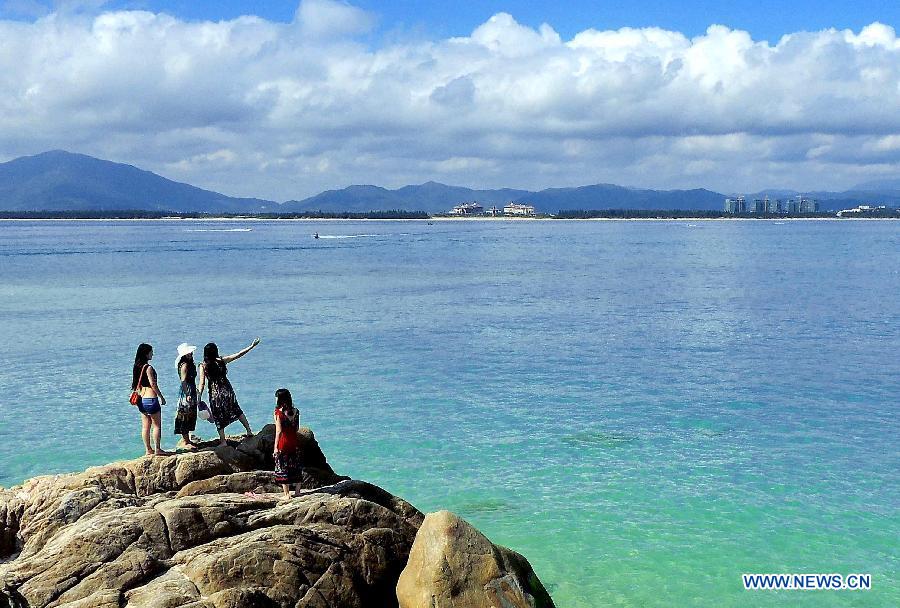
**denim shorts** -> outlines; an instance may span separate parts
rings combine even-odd
[[[160,412],[161,408],[158,397],[154,397],[150,398],[142,398],[140,403],[138,404],[138,408],[141,413],[147,416]]]

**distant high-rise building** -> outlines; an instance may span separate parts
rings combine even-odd
[[[735,214],[740,213],[747,213],[747,205],[744,196],[739,196],[736,198],[725,198],[724,211],[727,213]]]
[[[817,200],[800,197],[799,208],[799,213],[813,213],[818,212],[819,208]]]
[[[818,202],[814,199],[807,198],[801,195],[789,200],[787,211],[792,214],[805,214],[818,212],[819,208]]]

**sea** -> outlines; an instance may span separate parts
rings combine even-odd
[[[900,222],[875,220],[469,221],[266,221],[235,220],[0,221],[0,485],[10,487],[36,475],[67,472],[143,454],[138,414],[127,402],[136,345],[151,342],[164,395],[164,447],[175,448],[176,345],[215,342],[226,355],[260,337],[260,347],[228,367],[241,404],[256,430],[271,421],[276,388],[289,387],[335,471],[380,485],[426,512],[451,509],[495,541],[526,555],[559,607],[900,606]],[[870,574],[871,590],[746,591],[741,578],[746,573]],[[214,438],[213,426],[198,420],[198,435]]]

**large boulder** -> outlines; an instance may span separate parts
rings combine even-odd
[[[256,436],[230,440],[226,447],[210,441],[195,452],[114,463],[73,474],[37,477],[11,489],[0,489],[0,608],[385,608],[400,606],[528,608],[553,605],[523,556],[494,545],[466,523],[447,512],[424,516],[410,504],[371,484],[335,475],[308,428],[299,433],[304,467],[300,496],[287,500],[272,477],[274,429],[270,424]]]
[[[89,469],[83,473],[38,477],[10,490],[0,490],[0,608],[50,607],[81,608],[208,608],[348,606],[396,606],[395,586],[423,516],[414,507],[375,486],[335,475],[308,429],[301,433],[303,456],[312,465],[304,476],[302,496],[284,501],[270,471],[274,429],[270,426],[254,437],[222,447],[204,446],[200,451],[167,457],[149,457]]]
[[[426,515],[416,536],[407,565],[401,574],[397,586],[397,594],[400,608],[552,608],[554,604],[527,560],[518,553],[492,543],[475,528],[448,510]]]

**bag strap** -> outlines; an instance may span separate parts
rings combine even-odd
[[[139,392],[141,388],[141,383],[144,373],[149,365],[149,363],[146,363],[142,369],[137,382],[136,386],[134,390]]]

